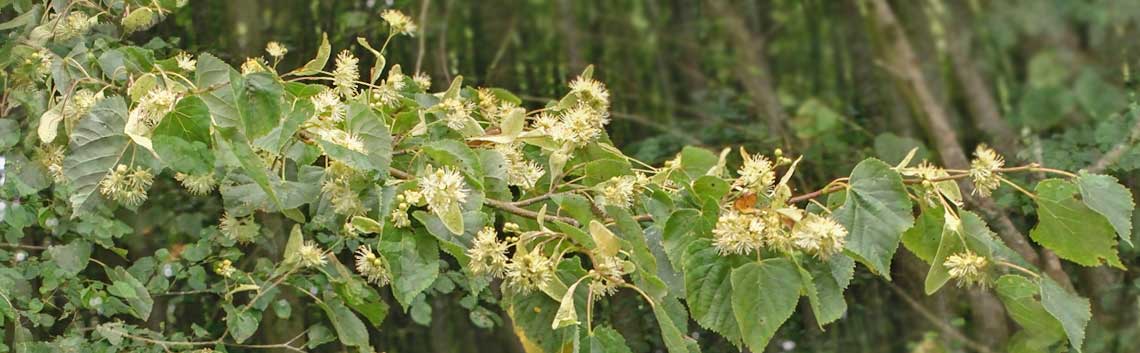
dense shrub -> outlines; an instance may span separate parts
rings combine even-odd
[[[1123,267],[1116,251],[1118,239],[1131,239],[1132,193],[1110,176],[1052,169],[1036,164],[1009,166],[993,149],[978,147],[969,170],[947,170],[909,155],[895,166],[870,157],[819,190],[796,190],[791,181],[801,159],[784,154],[686,148],[663,166],[651,166],[623,154],[606,135],[611,93],[588,69],[571,82],[563,98],[530,108],[508,90],[464,86],[462,76],[444,85],[385,61],[385,48],[417,30],[413,21],[396,11],[381,14],[390,34],[377,49],[362,37],[355,43],[373,53],[369,65],[325,40],[313,59],[299,68],[278,68],[288,48],[271,42],[264,58],[250,58],[236,68],[207,53],[183,53],[160,39],[128,41],[185,4],[181,1],[51,2],[51,6],[14,4],[22,15],[3,24],[3,92],[0,147],[4,152],[3,212],[0,290],[7,351],[310,350],[344,346],[369,352],[391,309],[423,318],[428,294],[464,292],[458,302],[478,327],[512,324],[528,351],[628,351],[624,337],[593,311],[619,292],[635,293],[641,302],[635,311],[653,315],[663,348],[673,353],[700,351],[689,330],[689,318],[738,346],[761,352],[804,296],[819,326],[842,319],[848,305],[843,295],[858,263],[889,281],[891,262],[900,243],[931,266],[923,286],[931,294],[949,283],[995,290],[1013,320],[1025,329],[1011,341],[1012,351],[1036,351],[1055,346],[1082,349],[1090,303],[1039,270],[990,231],[984,219],[966,208],[963,197],[986,197],[998,187],[1012,188],[1035,201],[1039,218],[1030,235],[1035,242],[1076,265]],[[287,318],[297,312],[320,312],[325,318],[278,341],[251,340],[268,317]],[[1050,176],[1028,191],[1006,175],[1029,172]],[[152,253],[139,253],[133,243],[143,238],[166,245]],[[206,320],[177,320],[187,312]]]

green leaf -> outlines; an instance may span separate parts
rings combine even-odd
[[[711,176],[705,175],[707,176],[702,176],[693,181],[692,186],[694,192],[701,197],[706,199],[719,200],[725,196],[730,191],[731,187],[729,184],[719,177]]]
[[[1010,262],[1028,269],[1035,269],[1034,265],[1029,263],[1019,254],[1011,249],[992,231],[987,226],[984,220],[979,216],[971,211],[959,210],[959,216],[961,220],[961,230],[962,234],[965,238],[967,248],[985,257],[999,259]]]
[[[20,27],[30,26],[38,23],[37,19],[41,14],[42,9],[40,4],[35,4],[23,11],[17,16],[15,16],[9,20],[0,24],[0,30],[8,30]],[[6,6],[0,6],[1,9]]]
[[[238,343],[242,343],[252,336],[257,331],[260,321],[261,313],[251,309],[235,308],[229,305],[225,305],[224,308],[227,314],[225,319],[227,330],[232,338]]]
[[[658,273],[657,259],[650,248],[647,242],[648,235],[628,211],[614,206],[608,206],[605,211],[614,219],[620,239],[627,244],[631,254],[630,258],[636,266],[636,270],[632,275],[635,285],[642,289],[656,302],[661,300],[667,295],[669,289]]]
[[[683,268],[684,262],[684,258],[690,242],[699,238],[707,238],[710,228],[706,226],[701,226],[705,223],[701,211],[686,208],[675,210],[666,221],[662,237],[665,251],[670,262],[675,270],[679,273]]]
[[[711,169],[717,165],[719,160],[718,156],[713,152],[707,149],[697,147],[685,146],[680,153],[682,168],[688,176],[691,181],[709,173]]]
[[[686,293],[686,301],[694,319],[702,326],[720,334],[738,347],[741,342],[741,332],[734,317],[731,300],[734,296],[733,285],[730,278],[734,269],[747,262],[745,258],[737,256],[721,256],[710,240],[700,239],[690,242],[686,252],[684,266],[684,278]]]
[[[872,270],[890,280],[890,264],[904,231],[912,227],[913,221],[912,206],[900,175],[884,162],[876,159],[866,159],[858,164],[852,172],[844,205],[834,212],[834,216],[849,232],[846,247],[861,262]]]
[[[178,172],[194,174],[202,174],[211,172],[214,168],[214,155],[210,148],[212,141],[210,134],[210,113],[206,104],[196,96],[191,96],[180,100],[174,109],[155,127],[152,137],[152,142],[155,151],[167,166]]]
[[[514,331],[528,352],[562,352],[566,345],[574,339],[571,335],[573,328],[551,329],[551,325],[557,312],[559,303],[543,293],[535,291],[527,294],[518,294],[504,295],[502,304],[514,327]]]
[[[776,331],[794,312],[800,295],[799,280],[799,274],[795,265],[785,259],[777,258],[747,264],[734,270],[731,275],[732,291],[732,309],[739,324],[745,344],[754,352],[764,351],[765,347]]]
[[[274,132],[266,135],[255,141],[255,145],[264,150],[271,151],[284,151],[288,146],[291,141],[295,141],[294,136],[300,128],[301,124],[306,121],[314,115],[314,107],[310,99],[297,99],[288,107],[287,111],[283,111],[284,116],[279,127],[275,128]],[[309,164],[306,162],[300,162],[303,164]]]
[[[320,186],[319,182],[303,175],[299,181],[283,181],[274,176],[267,176],[271,181],[270,187],[278,199],[270,199],[270,195],[265,193],[265,188],[243,175],[231,175],[231,180],[241,183],[232,186],[222,185],[219,188],[223,198],[225,208],[237,215],[247,214],[259,209],[283,213],[296,221],[300,222],[304,221],[303,214],[298,217],[290,216],[288,211],[320,199]],[[305,167],[306,169],[313,168],[320,169],[319,167]]]
[[[1040,283],[1041,302],[1046,311],[1059,321],[1065,332],[1073,348],[1079,353],[1081,352],[1085,334],[1085,329],[1091,317],[1090,304],[1089,300],[1067,290],[1063,288],[1050,278],[1041,278]]]
[[[67,156],[64,162],[64,173],[74,189],[68,200],[75,211],[71,218],[77,217],[92,206],[92,196],[99,187],[100,181],[121,161],[131,145],[130,139],[125,135],[124,130],[127,118],[127,107],[122,97],[114,96],[100,100],[80,122],[71,135],[69,150],[71,154]],[[97,195],[94,199],[100,199]]]
[[[267,134],[279,125],[282,117],[281,110],[281,104],[284,93],[283,87],[274,75],[266,72],[256,72],[244,77],[244,90],[237,91],[243,93],[238,102],[242,128],[242,132],[252,141]],[[231,75],[231,84],[236,79]],[[236,88],[236,84],[231,86]]]
[[[101,324],[96,327],[96,331],[109,342],[113,346],[119,346],[123,340],[122,322],[110,322]]]
[[[1059,321],[1052,317],[1039,300],[1038,296],[1040,292],[1039,285],[1033,281],[1022,276],[1014,275],[1004,275],[995,282],[995,289],[1008,314],[1018,325],[1022,327],[1025,334],[1036,337],[1040,340],[1047,340],[1051,343],[1057,342],[1064,338],[1065,332]]]
[[[336,340],[336,335],[328,327],[328,326],[322,323],[318,323],[310,326],[306,335],[307,341],[305,346],[311,349],[315,348],[323,344]]]
[[[590,333],[588,337],[589,353],[632,353],[630,349],[626,344],[625,338],[619,332],[608,326],[599,326],[594,328],[592,333]]]
[[[147,49],[131,46],[123,46],[118,48],[108,50],[99,56],[98,61],[99,66],[105,76],[110,77],[112,80],[121,82],[127,80],[131,75],[152,71],[154,64],[154,56],[152,51]]]
[[[1055,339],[1048,338],[1043,336],[1032,335],[1029,330],[1022,330],[1013,335],[1007,342],[1006,347],[1008,353],[1029,353],[1050,352],[1050,347],[1059,342],[1063,337]]]
[[[131,314],[144,321],[148,319],[153,306],[153,300],[144,285],[123,267],[117,267],[107,272],[108,277],[116,287],[125,286],[125,288],[121,288],[117,295],[126,300],[131,309]]]
[[[580,170],[584,171],[582,185],[595,185],[609,180],[615,177],[627,175],[631,175],[632,173],[629,162],[623,159],[618,159],[608,154],[600,158],[589,159],[581,168]]]
[[[810,304],[817,323],[821,329],[825,325],[841,318],[847,310],[847,305],[843,296],[844,289],[834,275],[829,263],[810,262],[798,268],[801,276],[801,282],[809,299]]]
[[[208,53],[202,53],[198,60],[196,85],[203,88],[208,87],[213,89],[201,96],[209,108],[215,124],[222,129],[236,129],[248,144],[267,134],[279,125],[282,117],[280,105],[285,90],[272,74],[262,72],[254,73],[244,77],[230,66]]]
[[[327,33],[322,33],[322,40],[315,58],[306,63],[303,67],[290,73],[293,75],[302,76],[312,75],[318,73],[326,66],[327,62],[331,55],[331,46],[328,40]]]
[[[347,346],[364,347],[369,347],[369,336],[367,328],[361,320],[346,306],[339,300],[326,300],[320,305],[332,323],[334,328],[341,343]]]
[[[334,288],[338,296],[344,299],[345,304],[364,317],[375,328],[380,329],[389,311],[389,306],[375,289],[350,273],[348,269],[338,262],[334,262],[342,276],[340,282],[334,284]]]
[[[1096,266],[1106,262],[1114,267],[1124,268],[1119,259],[1115,247],[1117,242],[1114,229],[1107,219],[1087,206],[1076,198],[1078,187],[1070,182],[1058,179],[1047,179],[1039,183],[1035,189],[1039,220],[1037,226],[1030,233],[1031,239],[1053,251],[1061,258],[1086,266]]]
[[[412,303],[410,307],[410,316],[415,323],[424,326],[430,326],[432,319],[432,315],[433,307],[426,300],[424,296],[417,296]]]
[[[126,299],[137,299],[138,297],[133,288],[129,283],[125,282],[117,282],[119,281],[111,283],[113,284],[107,288],[109,293],[116,296]]]
[[[945,215],[945,210],[942,206],[932,207],[921,206],[921,214],[915,221],[914,226],[905,232],[902,237],[902,244],[910,251],[925,262],[930,263],[934,259],[940,244],[943,231],[943,226]]]
[[[273,76],[266,73],[257,73],[244,77],[231,67],[208,53],[204,53],[199,56],[196,72],[196,86],[201,87],[209,87],[213,90],[200,96],[208,107],[213,121],[217,126],[219,135],[230,142],[229,146],[243,169],[263,190],[277,210],[287,209],[282,205],[275,192],[264,162],[253,150],[253,141],[273,130],[281,121],[280,106],[283,89]]]
[[[874,146],[875,154],[886,163],[893,165],[900,163],[910,151],[914,150],[915,154],[908,166],[916,164],[920,161],[929,159],[929,153],[922,141],[909,137],[902,137],[890,132],[877,135],[874,140]]]
[[[346,120],[347,127],[345,131],[360,138],[363,144],[364,152],[354,151],[321,139],[321,145],[330,157],[343,162],[357,169],[375,171],[382,174],[386,174],[391,161],[392,151],[392,145],[391,136],[387,128],[378,116],[367,106],[361,103],[355,102],[348,105]]]
[[[584,248],[591,249],[598,246],[594,243],[594,238],[588,235],[586,231],[572,225],[558,221],[551,221],[546,224],[553,224],[552,229],[562,232],[568,239],[573,240],[574,243]]]
[[[5,151],[19,142],[20,140],[21,129],[18,122],[14,119],[0,119],[0,152]]]
[[[68,277],[74,277],[87,267],[93,249],[91,243],[80,240],[70,242],[66,245],[50,247],[47,252],[51,255],[51,258],[56,266],[64,272]]]
[[[229,147],[234,154],[246,175],[251,179],[261,188],[265,195],[273,206],[270,210],[278,210],[289,209],[280,200],[274,187],[274,183],[280,180],[274,175],[269,174],[264,161],[253,149],[245,137],[235,130],[229,129],[227,130],[220,130],[222,136],[230,141]]]
[[[484,174],[479,156],[472,151],[466,144],[456,140],[437,140],[422,146],[423,151],[440,165],[454,167],[468,175],[472,180],[481,181]],[[480,184],[475,188],[482,189]]]
[[[559,206],[557,213],[567,215],[576,220],[581,224],[587,224],[594,220],[595,216],[593,212],[593,206],[591,202],[583,196],[575,194],[555,194],[551,199]]]
[[[431,286],[439,272],[439,251],[435,239],[427,234],[403,231],[395,233],[399,239],[389,238],[381,242],[379,249],[391,267],[393,280],[391,286],[393,295],[406,311],[416,296]]]
[[[445,91],[443,96],[445,99],[450,98],[455,98],[459,97],[462,88],[463,78],[462,76],[456,76],[452,81],[449,86],[449,88]]]
[[[470,241],[478,230],[482,229],[484,224],[483,213],[479,212],[469,212],[464,215],[464,234],[455,234],[448,230],[441,219],[437,216],[421,210],[417,210],[412,213],[412,217],[419,221],[429,233],[439,241],[441,249],[448,252],[460,262],[461,266],[465,266],[469,260],[466,251],[469,247]]]
[[[290,319],[292,312],[292,307],[289,301],[285,299],[279,299],[273,303],[273,310],[276,317],[280,319]]]
[[[700,349],[695,340],[685,335],[685,329],[665,310],[668,306],[663,303],[652,307],[655,316],[661,331],[662,338],[669,353],[699,353]]]
[[[1105,217],[1112,225],[1121,240],[1132,246],[1131,238],[1132,232],[1132,214],[1135,207],[1131,191],[1119,183],[1116,178],[1107,175],[1091,174],[1082,172],[1076,181],[1081,193],[1081,200],[1091,209]]]

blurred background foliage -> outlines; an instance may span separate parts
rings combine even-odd
[[[919,156],[954,166],[947,153],[987,143],[1017,162],[1037,162],[1057,168],[1106,170],[1136,191],[1140,185],[1140,108],[1136,103],[1135,68],[1140,67],[1140,1],[1130,0],[621,0],[334,0],[192,0],[189,5],[139,38],[166,38],[148,43],[155,49],[181,47],[193,52],[208,51],[232,63],[263,54],[266,42],[279,40],[289,48],[283,67],[300,66],[316,51],[322,32],[328,32],[335,51],[348,48],[364,59],[372,56],[355,42],[357,36],[381,43],[387,32],[377,14],[388,8],[398,8],[416,18],[422,29],[414,39],[399,39],[389,47],[388,62],[431,75],[438,90],[456,74],[483,86],[508,88],[536,106],[565,93],[565,83],[590,63],[613,93],[612,140],[632,156],[659,164],[690,143],[714,149],[739,145],[754,151],[783,150],[786,154],[806,156],[796,180],[801,189],[813,189],[846,172],[868,154],[895,163],[911,148],[919,147]],[[976,291],[950,290],[928,297],[921,293],[925,264],[901,250],[893,283],[875,280],[861,268],[851,288],[847,317],[822,332],[803,309],[779,331],[769,352],[964,352],[966,339],[999,348],[1015,328],[991,297]],[[383,350],[390,352],[497,352],[522,350],[499,313],[473,313],[452,306],[454,282],[440,281],[423,304],[408,314],[392,312]],[[1087,269],[1068,264],[1061,268],[1082,295],[1093,299],[1093,317],[1086,352],[1140,352],[1139,251],[1122,247],[1120,256],[1130,270]],[[624,314],[639,301],[631,295],[601,308],[637,353],[660,347],[653,318]],[[1008,189],[995,195],[989,218],[1005,218],[1024,233],[1034,219],[1027,198]],[[713,334],[700,334],[708,353],[737,350]],[[171,209],[180,217],[158,228],[196,223],[192,211]],[[294,323],[280,323],[284,335]],[[216,204],[187,206],[217,208]]]

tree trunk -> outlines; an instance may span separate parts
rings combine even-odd
[[[919,65],[916,53],[886,0],[871,0],[868,14],[875,26],[875,30],[884,40],[882,44],[882,54],[888,70],[892,72],[898,80],[901,88],[911,97],[916,109],[922,117],[928,135],[932,140],[944,164],[949,168],[964,169],[968,168],[969,162],[958,140],[956,129],[952,126],[949,114],[942,104],[935,96],[928,80]],[[970,294],[972,314],[975,326],[975,336],[981,337],[983,342],[988,345],[995,345],[1004,341],[1008,334],[1009,330],[1006,324],[1004,311],[992,293],[975,291]],[[1026,254],[1037,254],[1027,243],[1024,236],[1014,228],[1011,221],[1002,238],[1020,246],[1020,250]],[[1007,216],[999,213],[989,199],[978,197],[968,197],[969,201],[983,209],[991,209],[1007,221]],[[959,183],[965,194],[970,194],[972,187],[967,181]]]
[[[989,85],[984,78],[983,74],[971,56],[971,42],[970,33],[961,21],[967,15],[955,6],[950,6],[949,15],[945,20],[952,32],[944,38],[948,41],[947,50],[953,64],[953,71],[958,81],[976,127],[988,135],[992,146],[1007,157],[1014,157],[1020,149],[1018,135],[1002,116],[1000,112]]]
[[[904,92],[910,95],[916,110],[923,116],[925,128],[945,166],[955,169],[969,169],[969,162],[958,139],[956,129],[952,126],[948,113],[932,93],[925,75],[919,67],[917,57],[890,6],[885,0],[870,0],[869,15],[884,41],[881,55],[886,63],[886,69],[895,76]],[[967,200],[986,216],[1004,242],[1028,261],[1043,266],[1050,276],[1062,283],[1071,284],[1069,279],[1052,256],[1040,256],[1029,243],[1025,235],[1020,232],[1006,214],[999,210],[992,200],[984,197],[974,197],[972,184],[962,180],[959,184]]]

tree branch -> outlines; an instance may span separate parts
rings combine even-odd
[[[540,215],[537,212],[525,209],[516,205],[511,202],[488,198],[484,198],[485,205],[510,213],[525,217],[536,218]],[[577,220],[569,217],[554,215],[545,215],[546,220],[563,222],[576,227],[582,226]],[[409,180],[416,179],[413,175],[404,171],[394,168],[389,168],[389,173],[401,179]]]
[[[976,352],[983,353],[995,353],[991,348],[969,338],[949,324],[945,322],[936,315],[931,312],[915,299],[910,296],[895,284],[887,282],[886,284],[910,306],[924,318],[945,334],[950,338],[960,342]]]
[[[1091,165],[1086,170],[1091,173],[1099,173],[1120,160],[1128,149],[1132,147],[1140,138],[1140,118],[1138,118],[1132,127],[1128,138],[1115,145]]]

